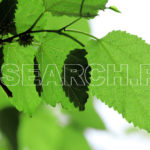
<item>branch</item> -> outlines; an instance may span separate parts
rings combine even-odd
[[[18,37],[22,35],[26,35],[27,33],[31,34],[32,32],[32,34],[37,33],[47,32],[51,33],[55,33],[61,35],[63,35],[71,39],[80,45],[80,46],[85,47],[85,45],[75,38],[68,34],[61,32],[63,31],[57,30],[42,30],[32,31],[28,30],[24,32],[13,36],[9,38],[2,40],[1,38],[0,44],[5,43],[3,42],[7,42],[11,43],[12,41],[13,40]]]
[[[59,30],[35,30],[37,31],[32,31],[24,32],[19,34],[6,39],[0,41],[0,43],[9,42],[10,42],[14,39],[20,36],[21,35],[22,35],[29,33],[33,33],[31,34],[38,33],[46,32],[51,33],[55,33],[61,35],[63,35],[73,40],[81,46],[84,47],[86,46],[78,40],[72,36],[63,32]],[[82,34],[86,36],[88,36],[94,39],[99,40],[98,38],[92,35],[81,31],[75,30],[71,30],[67,29],[69,30],[65,30],[65,32],[69,32]]]
[[[85,45],[81,42],[72,36],[59,30],[39,30],[35,31],[31,31],[30,33],[35,33],[48,32],[57,33],[55,34],[63,35],[71,39],[80,45],[80,46],[85,47]]]
[[[19,34],[17,34],[11,37],[4,39],[0,39],[0,45],[4,45],[2,44],[6,42],[10,43],[16,38],[21,37],[19,36],[28,34],[32,33],[45,32],[53,32],[58,34],[63,35],[73,40],[83,47],[84,47],[84,44],[80,42],[80,41],[68,34],[61,32],[63,31],[67,30],[65,29],[77,22],[82,18],[83,7],[85,0],[82,0],[80,10],[80,17],[75,20],[64,27],[58,30],[44,30],[32,31],[32,30],[36,25],[44,14],[45,12],[45,11],[42,13],[41,14],[36,20],[30,28],[24,32],[23,32]]]

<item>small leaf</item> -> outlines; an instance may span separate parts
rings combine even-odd
[[[72,102],[73,102],[75,107],[79,107],[79,110],[84,110],[85,108],[85,103],[87,102],[88,96],[87,92],[88,90],[88,86],[90,82],[90,73],[91,69],[88,65],[88,62],[86,58],[85,57],[87,54],[86,50],[82,49],[76,49],[72,51],[71,51],[64,63],[63,71],[62,73],[63,89],[65,92],[67,97],[69,97],[71,103]]]
[[[108,8],[116,12],[121,13],[121,11],[115,6],[111,6]]]

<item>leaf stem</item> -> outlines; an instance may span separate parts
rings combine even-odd
[[[73,40],[77,43],[83,47],[85,47],[85,45],[81,42],[72,36],[66,33],[61,33],[61,35],[63,35]]]
[[[82,34],[90,37],[94,39],[99,40],[98,38],[90,34],[80,31],[76,30],[69,29],[64,31],[68,32],[72,32]]]
[[[80,10],[80,17],[82,17],[83,7],[85,0],[82,0]]]
[[[36,25],[42,17],[44,15],[45,11],[41,13],[41,14],[33,24],[27,31],[31,31]]]
[[[65,30],[65,29],[79,21],[82,17],[83,7],[85,0],[82,0],[79,13],[80,15],[80,17],[76,19],[67,25],[60,29],[58,30],[62,31]]]
[[[58,30],[62,31],[65,30],[65,29],[79,21],[82,17],[80,17],[70,23],[64,27]]]
[[[63,32],[62,31],[58,30],[40,30],[32,31],[28,30],[22,33],[18,34],[6,39],[0,41],[0,43],[9,42],[10,42],[14,39],[20,36],[20,35],[24,35],[28,33],[33,33],[31,34],[38,33],[47,32],[52,33],[56,33],[60,35],[63,35],[73,40],[83,47],[85,47],[85,45],[78,40],[72,36],[66,33],[63,33],[66,32],[68,32],[77,33],[85,35],[97,40],[100,40],[98,38],[92,35],[81,31],[75,30],[71,30],[67,29],[69,30],[63,30],[65,31]]]

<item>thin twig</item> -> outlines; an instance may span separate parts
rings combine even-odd
[[[58,30],[63,31],[64,30],[65,32],[66,28],[67,28],[72,25],[79,21],[82,17],[80,17],[70,23],[64,27]]]
[[[82,43],[78,40],[70,35],[67,34],[62,32],[63,31],[55,30],[39,30],[35,31],[28,31],[18,34],[6,39],[1,40],[0,43],[9,42],[9,43],[13,41],[11,40],[15,40],[13,39],[17,38],[22,35],[26,35],[28,33],[30,34],[33,33],[31,34],[38,33],[46,32],[51,33],[55,33],[61,35],[63,35],[73,40],[81,46],[84,47],[84,44]]]
[[[16,38],[17,38],[22,35],[24,35],[28,32],[24,31],[26,32],[23,32],[19,34],[17,34],[11,37],[5,39],[1,39],[0,42],[0,44],[6,42],[10,43]]]
[[[36,25],[42,17],[44,15],[45,11],[41,13],[41,14],[34,23],[27,31],[31,31]]]
[[[64,30],[65,32],[66,28],[67,28],[79,21],[82,17],[83,7],[85,0],[82,0],[79,13],[80,15],[80,17],[76,19],[67,25],[60,29],[58,30],[63,31]]]
[[[80,10],[80,17],[82,17],[83,9],[84,4],[85,0],[82,0]]]
[[[68,29],[64,31],[68,32],[77,33],[78,33],[88,36],[97,40],[100,40],[98,38],[92,35],[81,31],[69,29]]]
[[[63,35],[73,40],[77,43],[83,47],[85,47],[85,45],[78,40],[72,36],[66,33],[62,33],[59,35]]]

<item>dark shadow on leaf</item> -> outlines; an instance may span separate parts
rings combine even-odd
[[[4,56],[3,51],[3,47],[0,47],[0,79],[2,76],[2,70],[1,69],[4,62]]]
[[[41,96],[42,90],[43,92],[42,84],[42,80],[40,76],[40,74],[39,65],[37,60],[35,56],[34,61],[34,72],[35,78],[34,83],[36,86],[36,91],[37,91],[39,96]]]
[[[0,34],[4,35],[9,33],[14,34],[16,34],[16,29],[14,20],[15,16],[15,11],[17,7],[17,0],[2,0],[2,2],[0,4]]]
[[[64,65],[62,75],[63,89],[67,97],[69,97],[71,103],[72,102],[73,102],[75,107],[79,107],[79,110],[83,110],[85,109],[85,105],[89,96],[88,95],[88,87],[90,83],[90,74],[91,68],[88,64],[88,62],[85,56],[87,55],[87,53],[85,49],[76,49],[72,51],[71,51],[69,55],[67,57],[64,63]]]

